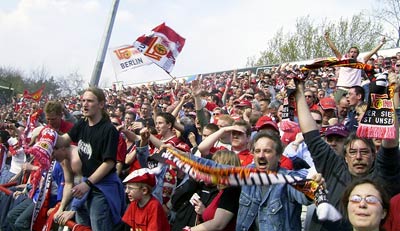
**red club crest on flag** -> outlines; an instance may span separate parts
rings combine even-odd
[[[142,35],[134,42],[133,46],[152,61],[163,69],[168,73],[172,71],[177,57],[182,50],[185,43],[185,39],[163,23],[162,24],[153,29],[153,33],[150,35]]]
[[[41,98],[44,90],[45,89],[45,85],[43,84],[40,89],[39,89],[36,91],[32,93],[29,93],[28,90],[24,90],[23,97],[26,99],[32,99],[38,102]]]

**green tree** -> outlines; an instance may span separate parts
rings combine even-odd
[[[303,60],[313,59],[323,57],[329,57],[333,56],[332,52],[324,40],[323,36],[326,30],[330,33],[332,41],[335,43],[340,52],[345,52],[350,46],[357,46],[362,51],[369,51],[378,43],[381,38],[382,25],[368,18],[361,13],[353,16],[350,20],[341,18],[336,22],[328,22],[325,20],[319,23],[315,23],[309,16],[298,18],[295,26],[297,31],[284,33],[282,28],[277,31],[273,38],[267,42],[267,49],[261,52],[259,58],[255,61],[254,57],[248,59],[247,66],[253,66],[268,65]]]
[[[0,67],[0,85],[2,86],[14,88],[14,92],[22,92],[24,88],[23,73],[20,71],[16,69],[9,67]]]
[[[42,85],[45,85],[45,88],[43,92],[44,95],[52,95],[58,97],[61,91],[61,85],[59,85],[57,81],[44,66],[41,66],[31,71],[30,75],[25,80],[25,88],[31,92],[34,91],[38,90]]]

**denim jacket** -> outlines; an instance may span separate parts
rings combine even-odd
[[[157,168],[160,168],[157,170],[155,170],[156,174],[156,184],[154,188],[153,189],[152,195],[162,204],[163,204],[163,189],[164,177],[168,169],[168,165],[163,164],[159,163]],[[149,155],[150,157],[149,151],[149,147],[148,145],[141,147],[138,144],[136,150],[138,160],[142,168],[148,168],[147,163]]]
[[[237,218],[236,230],[249,230],[257,218],[259,230],[280,231],[293,230],[291,231],[301,230],[301,221],[300,217],[302,204],[307,205],[313,203],[303,193],[298,191],[288,184],[276,184],[269,186],[265,195],[262,195],[262,186],[251,185],[249,186],[242,186],[241,194],[239,200],[239,208]],[[202,164],[213,167],[224,167],[224,165],[220,165],[210,160],[192,156],[192,159]],[[281,168],[278,172],[282,174],[286,174],[293,175],[293,172]],[[255,164],[252,164],[247,167],[255,168]]]

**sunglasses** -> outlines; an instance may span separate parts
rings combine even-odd
[[[316,120],[314,121],[318,124],[322,124],[322,120]]]
[[[117,126],[121,125],[119,123],[113,122],[112,123],[113,125]]]
[[[305,98],[313,98],[313,96],[311,95],[305,95]]]
[[[376,204],[381,203],[381,200],[375,196],[371,195],[364,197],[363,197],[359,195],[352,195],[351,197],[350,195],[349,201],[353,203],[361,203],[362,199],[363,200],[368,204]]]

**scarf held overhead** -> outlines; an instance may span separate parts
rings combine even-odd
[[[361,121],[357,130],[357,137],[388,139],[394,139],[396,135],[396,129],[394,125],[395,112],[393,102],[395,84],[389,84],[388,77],[388,73],[377,74],[377,77],[374,76],[375,72],[373,66],[359,62],[355,59],[339,60],[332,58],[320,60],[308,65],[305,65],[300,71],[305,72],[323,67],[347,67],[351,68],[362,69],[370,79],[368,102],[368,106]],[[304,78],[299,78],[300,80],[304,80]]]
[[[161,150],[161,152],[152,155],[158,155],[158,159],[163,158],[166,164],[167,163],[175,166],[198,181],[203,181],[206,183],[218,184],[231,186],[248,185],[261,185],[284,184],[289,184],[306,195],[306,196],[314,201],[317,207],[317,213],[320,220],[328,220],[335,221],[341,219],[341,215],[333,206],[329,204],[326,197],[327,193],[323,186],[309,179],[304,179],[299,177],[269,172],[265,172],[252,168],[237,167],[219,168],[215,168],[203,165],[196,162],[181,154],[176,150],[169,148]]]

